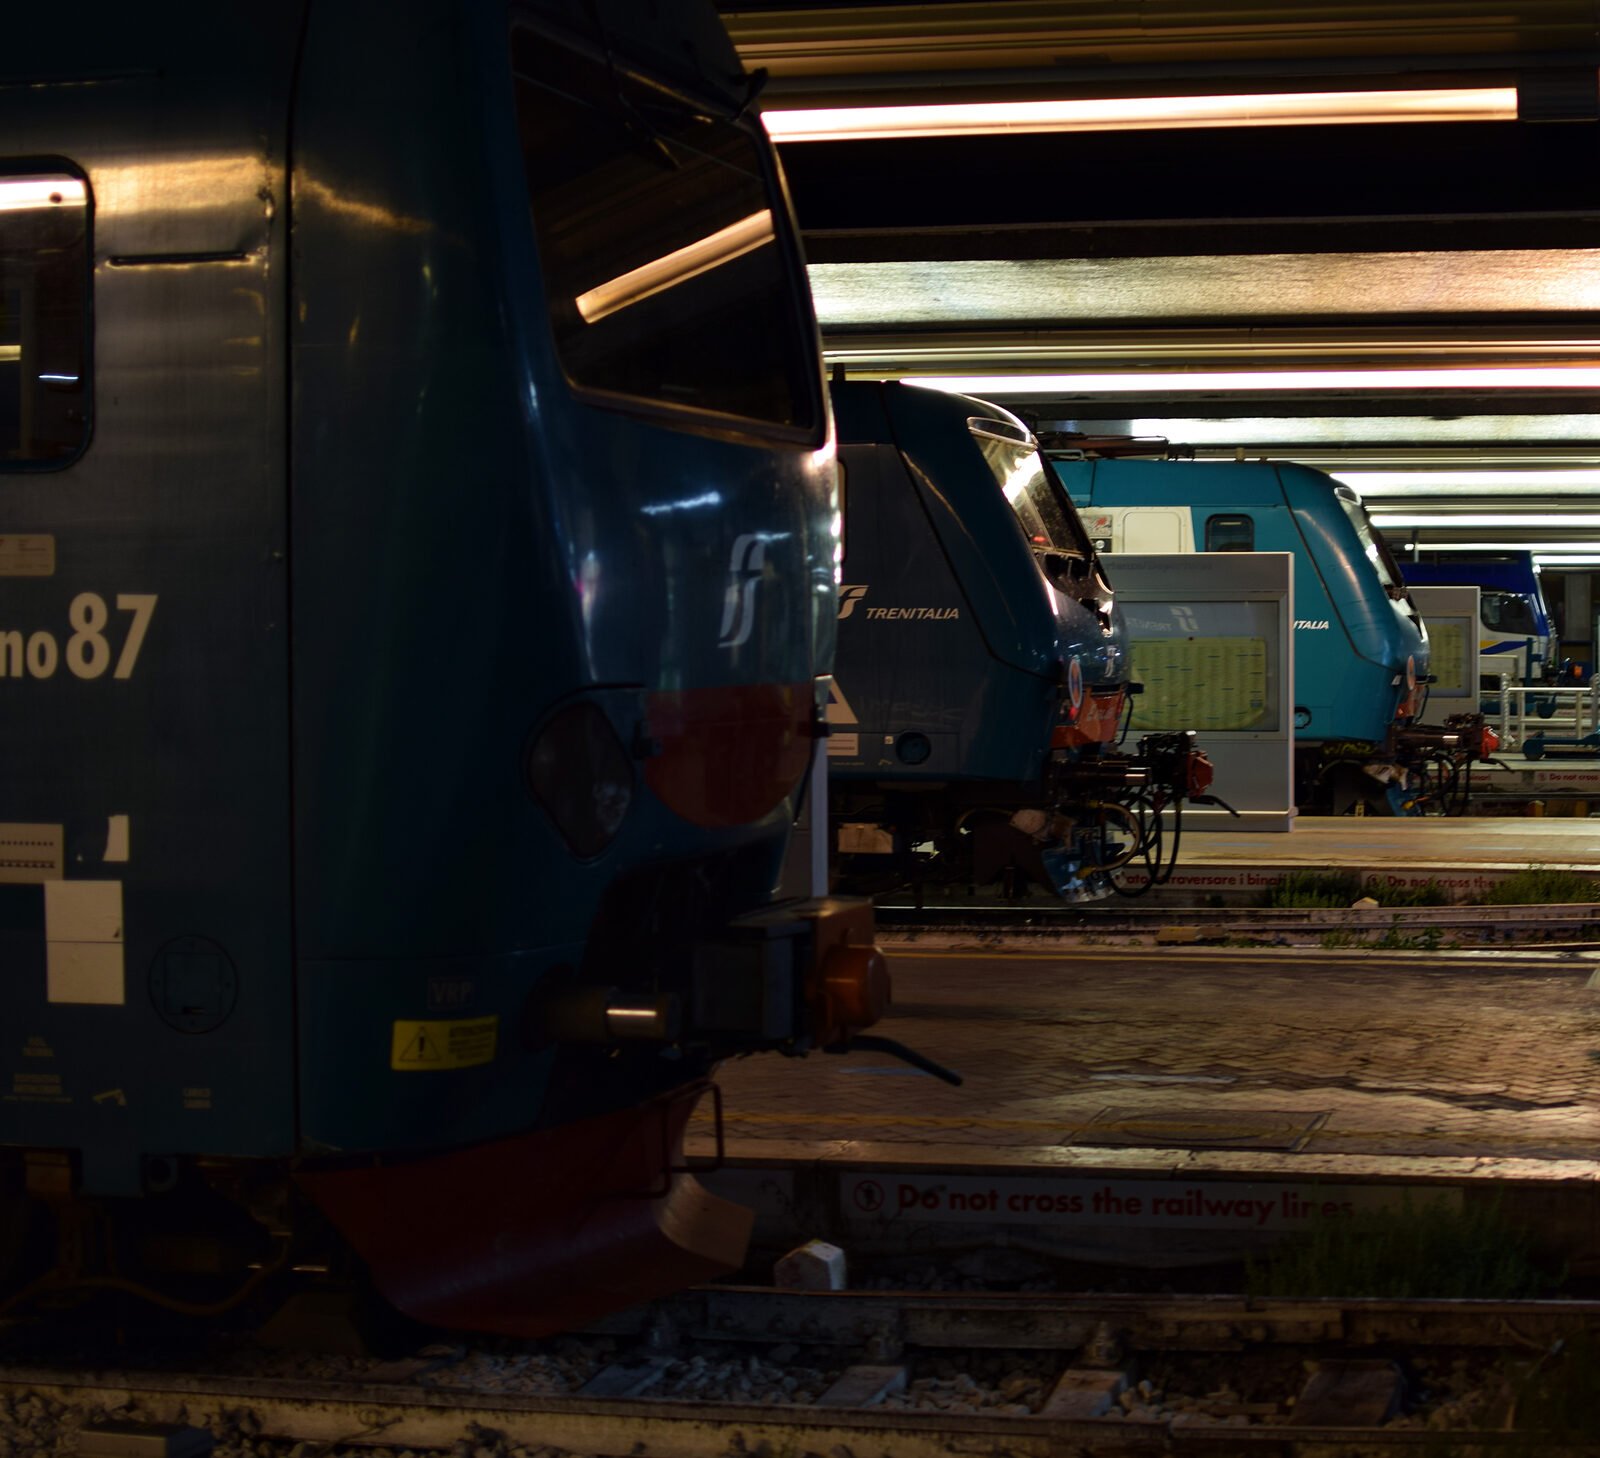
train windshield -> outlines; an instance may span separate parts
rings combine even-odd
[[[1480,618],[1484,627],[1495,632],[1515,634],[1521,636],[1540,636],[1532,599],[1520,594],[1511,592],[1483,590],[1480,595]]]
[[[1372,526],[1367,512],[1358,495],[1348,487],[1339,486],[1334,493],[1355,530],[1365,555],[1372,563],[1388,596],[1397,601],[1408,600],[1400,571],[1385,541]]]
[[[1025,535],[1033,547],[1089,559],[1093,553],[1089,542],[1075,516],[1065,507],[1030,436],[1019,429],[1020,439],[1013,439],[1007,422],[974,416],[967,424],[999,487],[1013,507]]]
[[[814,333],[802,313],[789,251],[779,233],[786,227],[785,205],[754,133],[633,75],[519,29],[512,40],[517,109],[524,163],[557,353],[575,386],[660,407],[706,412],[810,432],[821,420]]]

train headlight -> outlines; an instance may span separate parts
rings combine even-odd
[[[537,733],[527,754],[527,779],[533,795],[576,857],[587,860],[600,855],[617,835],[631,805],[634,792],[633,766],[607,716],[596,706],[587,702],[568,705],[547,721]]]
[[[1418,674],[1414,655],[1409,655],[1406,661],[1403,677],[1403,691],[1396,709],[1396,719],[1413,717],[1421,710],[1426,694],[1426,683]]]
[[[1076,723],[1082,709],[1085,695],[1084,679],[1080,657],[1074,653],[1066,667],[1066,716],[1069,723]]]

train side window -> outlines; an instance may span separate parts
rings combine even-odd
[[[607,65],[520,28],[512,34],[516,106],[528,189],[557,353],[573,385],[627,402],[734,417],[810,436],[821,422],[820,374],[812,325],[803,316],[783,197],[753,133],[621,68]]]
[[[1205,550],[1209,552],[1254,551],[1254,523],[1252,518],[1246,515],[1211,515],[1205,522]]]
[[[88,437],[89,198],[86,180],[69,172],[41,168],[0,168],[0,467],[65,465],[81,451]]]

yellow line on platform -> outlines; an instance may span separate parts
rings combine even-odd
[[[911,1116],[845,1113],[823,1116],[812,1114],[741,1113],[724,1115],[724,1122],[729,1125],[745,1123],[792,1124],[808,1123],[947,1128],[951,1127],[1052,1129],[1067,1132],[1075,1126],[1072,1120],[985,1119],[955,1116]],[[696,1122],[709,1122],[709,1115],[697,1115]]]
[[[1058,1121],[959,1118],[951,1116],[905,1116],[846,1113],[832,1114],[741,1113],[725,1115],[725,1124],[731,1128],[742,1124],[808,1126],[817,1140],[826,1139],[828,1126],[848,1126],[997,1129],[1045,1129],[1061,1131],[1060,1147],[1124,1148],[1133,1146],[1071,1146],[1070,1135],[1090,1127],[1069,1117]],[[1326,1127],[1312,1132],[1298,1154],[1365,1154],[1371,1151],[1344,1151],[1327,1145],[1352,1139],[1379,1140],[1423,1144],[1436,1143],[1465,1144],[1470,1142],[1450,1133],[1380,1131]],[[1251,1145],[1154,1145],[1140,1146],[1196,1153],[1232,1149],[1238,1152],[1249,1152]],[[1596,1142],[1590,1137],[1547,1136],[1536,1141],[1538,1146],[1575,1146],[1592,1151]],[[1541,1158],[1535,1154],[1482,1153],[1462,1156],[1487,1160]],[[1383,1152],[1382,1157],[1406,1157],[1415,1151]],[[709,1122],[709,1116],[697,1115],[689,1127]]]
[[[879,947],[887,957],[957,960],[979,957],[1002,957],[1009,960],[1041,960],[1050,961],[1094,959],[1103,960],[1107,955],[1114,956],[1131,952],[1141,952],[1147,960],[1151,953],[1168,950],[1164,948],[1110,948],[1072,949],[1049,953],[1020,952],[998,947],[947,948],[917,948],[891,945]]]
[[[1316,963],[1361,967],[1401,965],[1405,970],[1438,970],[1439,966],[1479,968],[1491,960],[1498,966],[1558,965],[1570,971],[1587,971],[1595,965],[1594,944],[1553,944],[1547,947],[1510,950],[1489,945],[1458,949],[1442,949],[1430,955],[1423,952],[1372,946],[1337,949],[1285,946],[1230,947],[1183,944],[1114,947],[1104,946],[1065,949],[1048,953],[1011,950],[1005,947],[924,948],[878,944],[887,958],[938,960],[1012,960],[1112,962],[1163,959],[1197,964],[1230,961],[1244,966],[1269,961],[1287,964],[1290,953],[1299,953],[1296,964],[1303,966],[1308,958]]]

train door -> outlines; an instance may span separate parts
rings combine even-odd
[[[1123,514],[1121,550],[1130,553],[1174,553],[1193,549],[1192,535],[1184,530],[1189,525],[1183,512],[1173,509],[1132,509]]]
[[[1098,508],[1090,506],[1080,508],[1085,528],[1097,551],[1158,554],[1194,551],[1194,535],[1187,511],[1176,508]]]

